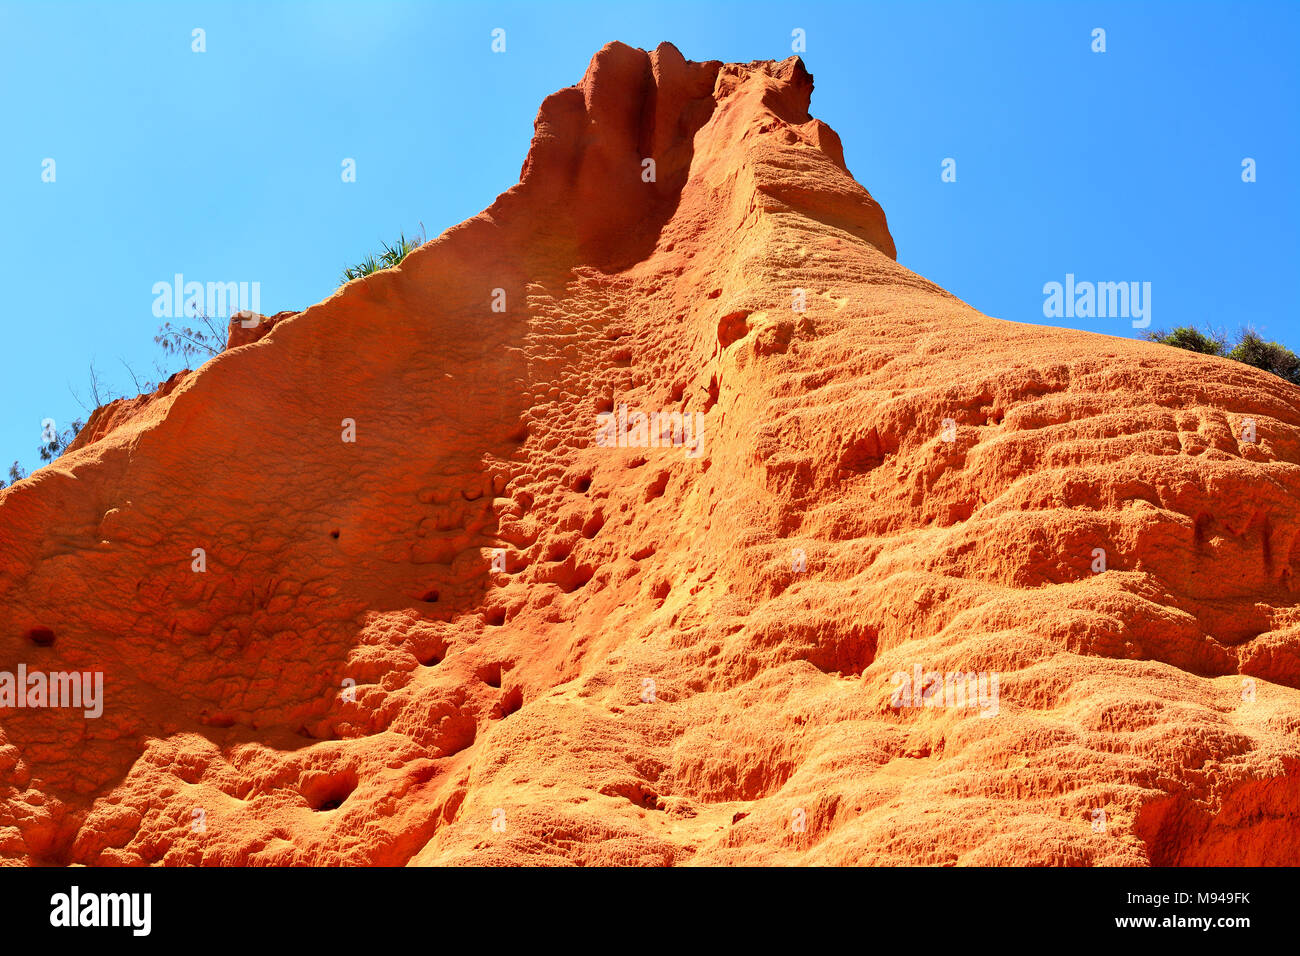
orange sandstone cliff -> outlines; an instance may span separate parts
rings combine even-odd
[[[847,171],[837,134],[808,113],[813,80],[801,62],[689,63],[668,43],[650,53],[610,43],[579,83],[544,100],[520,182],[481,213],[411,254],[400,267],[351,282],[325,301],[232,338],[232,349],[153,394],[102,410],[75,450],[0,494],[0,671],[103,672],[103,716],[66,708],[0,708],[0,860],[23,864],[1300,864],[1300,803],[1300,390],[1259,370],[1158,345],[990,319],[898,264],[883,211]],[[979,707],[927,675],[983,675]]]

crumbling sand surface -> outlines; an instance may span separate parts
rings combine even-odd
[[[103,410],[76,449],[0,495],[0,670],[103,671],[103,717],[68,708],[0,708],[0,860],[22,864],[1300,864],[1300,803],[1300,389],[1250,367],[1149,343],[990,319],[898,264],[883,211],[847,171],[837,134],[808,113],[813,81],[801,62],[689,63],[668,43],[650,53],[611,43],[595,56],[582,82],[545,99],[520,184],[392,269],[350,283],[323,302],[234,338],[232,349],[153,394]],[[982,674],[983,704],[938,693],[899,707],[902,678],[917,674]],[[644,447],[648,413],[682,411],[698,442]]]

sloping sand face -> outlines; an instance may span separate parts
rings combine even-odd
[[[650,53],[611,43],[597,54],[581,83],[545,99],[519,185],[391,270],[355,281],[303,313],[280,315],[200,370],[99,414],[84,444],[0,495],[0,673],[103,674],[102,708],[0,705],[0,858],[13,863],[400,864],[1300,864],[1300,719],[1300,390],[1258,370],[1153,344],[989,319],[898,264],[883,212],[846,169],[838,136],[808,113],[813,80],[800,62],[689,63],[667,43]]]

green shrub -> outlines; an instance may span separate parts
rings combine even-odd
[[[159,329],[154,341],[166,356],[179,358],[188,365],[197,357],[201,363],[224,352],[228,334],[228,330],[221,320],[209,317],[204,309],[201,314],[196,304],[192,304],[194,326],[173,326],[171,322],[164,323]],[[159,383],[150,383],[153,387],[146,390],[151,392]],[[168,376],[160,374],[160,380],[164,380]]]
[[[1206,334],[1191,326],[1181,326],[1170,332],[1159,330],[1146,333],[1144,337],[1151,341],[1169,345],[1202,354],[1221,356],[1226,354],[1226,337],[1221,333]]]
[[[27,473],[21,466],[17,460],[9,467],[8,474],[10,480],[8,484],[14,483],[27,477]],[[4,489],[7,485],[5,481],[0,480],[0,489]]]
[[[75,440],[85,423],[80,420],[74,420],[70,426],[59,433],[51,434],[49,441],[43,441],[38,448],[38,454],[42,461],[54,461],[66,451]]]
[[[1228,358],[1274,374],[1293,384],[1300,385],[1300,359],[1289,349],[1279,343],[1266,341],[1252,329],[1247,328],[1240,332],[1236,343],[1230,347],[1223,333],[1203,333],[1194,327],[1184,325],[1169,332],[1158,330],[1146,333],[1144,337],[1148,340],[1203,354]]]
[[[1294,384],[1300,385],[1300,360],[1295,353],[1279,343],[1266,341],[1252,330],[1245,330],[1238,343],[1227,353],[1227,357],[1274,374]]]
[[[383,269],[394,267],[401,263],[406,256],[426,242],[422,232],[416,238],[408,239],[402,232],[394,246],[385,243],[377,258],[374,254],[369,255],[358,264],[344,269],[341,282],[345,283]]]

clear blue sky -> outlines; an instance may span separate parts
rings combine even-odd
[[[0,2],[0,257],[5,275],[0,363],[0,473],[16,457],[33,468],[43,417],[64,424],[81,413],[68,388],[83,389],[90,360],[120,389],[130,382],[119,358],[147,373],[156,355],[153,285],[178,273],[199,281],[260,281],[262,312],[303,308],[333,291],[342,268],[422,220],[431,236],[477,212],[516,181],[542,97],[579,80],[592,53],[612,39],[647,48],[669,39],[690,59],[739,61],[790,56],[792,29],[806,30],[805,61],[817,80],[812,112],[840,132],[850,169],[884,207],[903,263],[992,316],[1136,336],[1127,319],[1044,319],[1043,283],[1064,278],[1151,281],[1153,324],[1250,325],[1299,349],[1300,183],[1296,168],[1300,3],[1174,3],[920,2],[874,3],[393,3]],[[1257,183],[1240,181],[1245,156],[1257,160]],[[357,161],[357,183],[340,181],[345,156]],[[941,182],[941,161],[957,161],[957,183]],[[494,27],[506,29],[506,53],[490,51]],[[193,28],[205,29],[207,53],[191,52]],[[1090,50],[1095,27],[1106,29],[1106,53]],[[56,182],[41,182],[45,158],[55,159]]]

